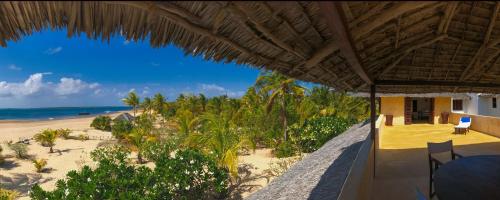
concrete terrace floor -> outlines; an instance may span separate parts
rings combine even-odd
[[[455,152],[466,156],[500,154],[500,138],[488,135],[472,130],[466,135],[461,135],[453,134],[454,130],[454,125],[450,124],[412,124],[414,125],[384,127],[379,137],[380,147],[377,151],[377,159],[376,172],[372,194],[372,199],[377,200],[395,200],[416,199],[416,186],[427,196],[429,192],[429,170],[427,154],[427,142],[442,142],[452,139]],[[438,155],[443,161],[450,160],[449,154],[445,155]]]

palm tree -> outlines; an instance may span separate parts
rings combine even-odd
[[[261,89],[265,93],[269,93],[270,95],[267,104],[266,109],[268,113],[272,110],[274,106],[278,105],[281,118],[283,126],[283,131],[284,141],[286,141],[288,137],[287,130],[288,123],[287,118],[287,101],[294,100],[304,96],[304,90],[305,90],[302,86],[298,85],[295,79],[289,78],[283,75],[276,73],[270,72],[266,72],[260,76],[259,76],[256,82],[256,86]]]
[[[42,145],[42,146],[46,146],[50,147],[49,153],[53,153],[53,146],[55,145],[55,141],[58,136],[57,131],[51,130],[52,129],[47,129],[35,135],[34,139]]]
[[[144,113],[149,113],[151,112],[153,108],[153,104],[150,98],[149,97],[145,97],[142,103],[141,102],[141,106],[144,111]]]
[[[136,114],[136,110],[137,108],[140,104],[140,100],[136,93],[133,91],[131,92],[129,92],[128,96],[122,100],[126,105],[131,106],[132,106],[133,110],[133,115],[135,118]]]
[[[202,111],[203,112],[207,111],[206,110],[207,101],[208,101],[206,97],[204,96],[206,95],[200,94],[199,95],[199,100],[201,105]]]
[[[153,97],[153,104],[152,102],[153,109],[157,114],[161,114],[162,113],[164,109],[164,105],[166,101],[165,97],[162,94],[158,93]]]
[[[232,125],[230,119],[222,116],[211,113],[206,113],[200,117],[203,120],[204,124],[202,129],[204,133],[191,133],[186,141],[189,146],[201,148],[212,153],[215,157],[218,164],[223,167],[227,168],[233,177],[237,177],[238,169],[238,158],[237,153],[240,146],[240,139],[237,132],[237,128]]]
[[[150,118],[146,115],[142,115],[137,118],[136,119],[136,125],[129,134],[125,136],[125,139],[129,145],[137,150],[137,157],[138,163],[143,163],[142,152],[147,143],[156,140],[156,135],[152,134],[153,128],[153,123]]]
[[[189,134],[193,132],[198,124],[198,117],[194,116],[194,115],[191,111],[187,110],[179,110],[177,113],[177,123],[179,126],[179,131],[182,135],[180,136],[185,137],[189,135]]]

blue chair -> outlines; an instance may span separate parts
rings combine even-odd
[[[461,117],[460,120],[459,124],[456,126],[455,127],[456,132],[461,133],[463,129],[465,134],[470,131],[469,130],[471,123],[471,117],[469,116],[463,116],[465,117]]]

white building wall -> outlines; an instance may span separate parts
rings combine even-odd
[[[478,113],[478,95],[476,94],[471,93],[466,95],[469,97],[466,97],[452,98],[452,102],[451,104],[452,108],[452,112],[461,113],[473,114],[477,115]],[[459,99],[463,101],[462,106],[463,106],[463,110],[453,110],[453,100],[459,100]]]
[[[479,109],[479,115],[492,116],[500,117],[500,104],[498,96],[497,98],[497,108],[493,108],[492,105],[492,101],[493,97],[479,97],[478,105]]]
[[[479,98],[478,94],[473,93],[469,93],[470,99],[465,99],[464,102],[464,112],[470,114],[476,115],[479,113],[478,108]]]

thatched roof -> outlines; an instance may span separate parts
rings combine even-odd
[[[134,117],[128,113],[123,113],[114,118],[114,122],[115,121],[121,120],[131,122],[134,120]]]
[[[182,48],[188,54],[199,55],[218,61],[233,61],[276,71],[301,80],[325,84],[341,90],[356,91],[367,91],[369,85],[375,83],[381,92],[419,93],[424,92],[479,92],[500,93],[500,68],[497,62],[500,54],[500,28],[497,21],[500,4],[495,2],[287,2],[0,2],[0,45],[6,46],[6,42],[19,40],[23,36],[48,27],[58,29],[67,27],[68,36],[83,33],[92,38],[108,39],[113,35],[123,34],[127,39],[140,40],[148,38],[153,47],[161,47],[172,44]]]

